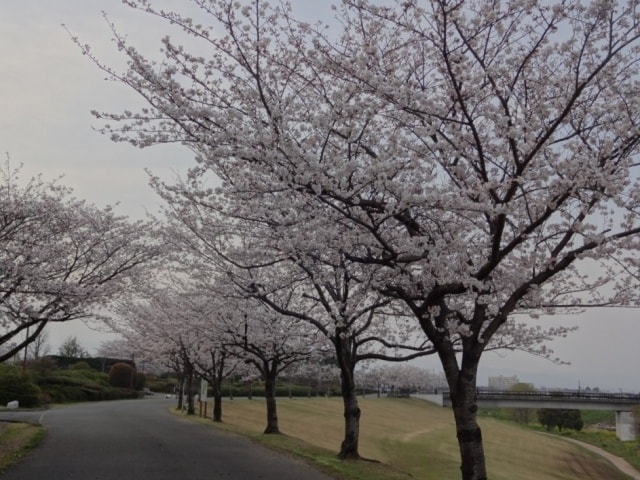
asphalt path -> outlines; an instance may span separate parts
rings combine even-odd
[[[46,435],[41,444],[17,465],[1,476],[1,480],[166,480],[194,480],[203,479],[248,480],[253,479],[276,480],[330,480],[332,479],[300,461],[264,448],[245,438],[171,414],[168,410],[173,401],[157,397],[139,400],[87,403],[43,411],[0,413],[0,419],[37,421],[46,427]]]

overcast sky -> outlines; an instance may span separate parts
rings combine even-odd
[[[146,50],[154,54],[160,49],[158,41],[165,33],[161,24],[145,15],[122,6],[118,0],[2,0],[0,16],[0,152],[9,154],[12,167],[24,163],[24,177],[41,173],[49,180],[64,174],[61,182],[73,188],[77,196],[100,206],[119,202],[119,211],[139,219],[146,211],[157,212],[160,203],[147,184],[146,168],[165,178],[184,171],[192,159],[190,151],[177,146],[140,150],[125,144],[115,144],[94,130],[95,122],[89,110],[117,111],[142,105],[135,94],[120,85],[104,80],[105,75],[80,53],[61,24],[65,24],[84,43],[90,43],[100,58],[113,65],[122,65],[101,12],[106,11],[111,19]],[[590,386],[613,390],[640,391],[640,323],[637,310],[612,309],[590,311],[579,316],[545,319],[580,326],[580,330],[550,345],[559,357],[572,364],[559,366],[542,359],[519,353],[487,353],[482,364],[479,383],[486,384],[488,375],[518,375],[521,381],[532,382],[539,386],[576,388]],[[84,347],[94,352],[105,336],[87,328],[80,323],[72,323],[49,331],[50,353],[55,353],[60,343],[69,335],[77,335]],[[294,0],[297,10],[309,19],[319,15],[330,16],[329,2]],[[436,357],[420,362],[426,367],[440,370]]]

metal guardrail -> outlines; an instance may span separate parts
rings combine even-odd
[[[611,393],[587,391],[538,391],[524,392],[504,391],[484,389],[476,389],[477,400],[503,400],[544,401],[598,402],[616,403],[625,405],[636,404],[640,404],[640,394],[632,393]],[[443,391],[443,398],[449,398],[449,390]]]

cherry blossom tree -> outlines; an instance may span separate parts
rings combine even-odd
[[[377,269],[374,291],[405,304],[441,360],[450,390],[461,458],[463,480],[487,479],[475,394],[478,365],[485,350],[502,346],[548,355],[542,341],[567,331],[560,328],[540,329],[513,322],[516,313],[546,314],[594,306],[637,305],[640,190],[638,183],[640,11],[639,2],[521,1],[447,0],[379,2],[364,0],[343,0],[338,10],[339,31],[297,21],[287,4],[272,6],[261,0],[238,2],[227,0],[197,1],[209,18],[194,22],[174,12],[155,11],[150,0],[129,0],[125,3],[164,18],[206,46],[207,58],[180,47],[170,36],[163,39],[163,62],[149,61],[113,28],[118,47],[130,58],[129,69],[121,74],[93,60],[111,75],[140,93],[150,105],[137,113],[96,113],[113,137],[140,146],[179,141],[195,151],[198,164],[190,173],[192,179],[212,171],[223,183],[207,192],[227,214],[267,226],[295,254],[320,245],[329,252],[345,252],[349,261]]]
[[[214,392],[213,421],[222,421],[222,395],[221,382],[234,372],[237,364],[227,346],[228,342],[217,309],[218,305],[209,293],[194,289],[193,279],[180,274],[176,276],[159,270],[151,282],[139,285],[136,291],[122,301],[113,309],[110,321],[111,328],[122,336],[147,358],[155,362],[164,361],[166,365],[176,370],[184,390],[179,397],[181,403],[183,394],[187,396],[187,414],[195,414],[194,398],[195,392],[194,382],[197,377],[206,379]]]
[[[379,395],[382,390],[397,392],[401,390],[411,393],[423,391],[433,391],[438,388],[442,389],[446,388],[447,384],[446,379],[443,373],[437,373],[408,363],[392,364],[385,363],[381,364],[377,364],[363,370],[360,376],[363,388],[375,388]]]
[[[195,363],[199,375],[207,381],[213,391],[213,404],[212,421],[217,422],[222,422],[222,408],[223,382],[233,376],[244,373],[246,368],[238,354],[225,330],[225,322],[219,310],[210,308],[212,303],[209,292],[201,292],[198,296],[201,302],[200,311],[206,305],[207,315],[197,317],[194,323],[193,318],[189,325],[204,342],[205,355],[197,356]]]
[[[131,356],[133,350],[132,344],[125,338],[120,336],[119,338],[105,340],[101,342],[96,354],[101,357],[107,357],[119,359],[123,359]]]
[[[201,375],[208,382],[212,389],[213,393],[213,405],[212,420],[215,422],[222,422],[222,390],[223,382],[234,375],[243,371],[242,364],[238,362],[238,358],[230,348],[225,343],[221,343],[220,338],[216,338],[209,343],[208,352],[208,357],[206,363],[198,360],[197,365]],[[209,329],[209,336],[212,334]]]
[[[119,335],[115,338],[108,339],[101,342],[97,352],[97,357],[116,359],[128,359],[134,361],[138,370],[142,372],[148,372],[156,374],[160,374],[175,370],[172,363],[168,362],[166,358],[161,358],[156,351],[151,350],[146,347],[147,343],[142,332],[140,332],[141,338],[136,337],[130,330],[127,337]]]
[[[222,314],[226,337],[229,345],[237,350],[243,361],[257,370],[265,385],[266,421],[265,434],[280,434],[277,411],[276,389],[278,377],[297,364],[311,358],[319,347],[318,332],[309,325],[279,314],[256,300],[250,298],[223,296],[226,313]]]
[[[137,351],[159,363],[163,364],[176,372],[180,383],[180,391],[178,408],[183,409],[183,394],[187,394],[187,414],[195,414],[192,385],[195,372],[195,359],[199,352],[193,347],[194,338],[180,308],[179,293],[158,286],[155,290],[148,288],[145,295],[131,295],[112,308],[112,317],[108,320],[112,331],[126,339],[127,343]],[[186,391],[182,391],[186,383]]]
[[[257,299],[278,315],[267,315],[267,322],[272,322],[274,327],[263,326],[259,330],[270,333],[261,337],[270,338],[275,334],[281,338],[269,343],[269,349],[252,344],[251,349],[243,348],[256,356],[259,351],[262,364],[259,369],[268,386],[274,389],[276,371],[272,365],[289,366],[282,363],[283,350],[274,357],[276,344],[280,350],[286,346],[288,356],[295,350],[297,358],[310,347],[296,348],[290,343],[297,338],[314,339],[318,335],[316,350],[324,353],[323,342],[332,346],[340,374],[341,390],[344,405],[345,435],[339,451],[340,458],[358,458],[360,410],[356,391],[355,368],[360,363],[375,359],[400,362],[434,353],[426,341],[416,333],[417,328],[397,302],[375,291],[373,285],[379,272],[375,269],[350,260],[346,253],[329,251],[320,246],[307,244],[304,251],[292,250],[287,239],[272,235],[273,222],[254,222],[228,210],[221,212],[215,197],[211,198],[202,184],[193,178],[187,185],[183,180],[169,186],[153,177],[153,185],[166,202],[167,240],[175,251],[183,251],[182,261],[192,258],[195,262],[189,270],[211,269],[210,277],[217,275],[226,279],[227,288],[216,293],[231,303],[233,311],[243,311],[250,317],[254,316],[249,299]],[[289,221],[289,234],[298,228],[309,229],[309,224],[299,225]],[[267,432],[276,430],[274,420],[268,420]],[[244,323],[231,313],[231,323]],[[290,320],[278,320],[282,315]],[[275,395],[272,408],[275,413]]]
[[[337,381],[340,377],[340,373],[335,363],[334,356],[329,348],[325,351],[321,350],[308,360],[301,363],[296,366],[292,376],[295,378],[299,385],[307,384],[308,390],[308,396],[311,397],[313,392],[317,396],[325,395],[329,396],[332,386],[336,385]]]
[[[48,323],[87,318],[129,289],[133,283],[137,282],[159,253],[159,248],[148,234],[153,228],[142,222],[131,222],[125,217],[117,215],[110,207],[101,209],[74,198],[71,190],[55,182],[46,183],[41,178],[33,178],[25,183],[20,182],[20,169],[12,170],[7,162],[4,169],[0,170],[0,344],[3,348],[0,361],[7,359],[37,339]]]
[[[371,289],[370,280],[358,264],[352,264],[342,255],[335,256],[333,262],[319,252],[309,257],[298,257],[295,262],[278,270],[270,267],[261,272],[252,271],[252,282],[248,284],[248,292],[278,313],[292,318],[311,326],[328,342],[332,345],[340,376],[341,395],[343,400],[344,435],[339,454],[339,458],[359,458],[359,436],[361,411],[358,404],[356,385],[356,368],[360,363],[372,360],[403,361],[430,354],[434,351],[414,333],[403,311],[391,300],[381,296]],[[292,279],[297,279],[297,284],[292,284]]]

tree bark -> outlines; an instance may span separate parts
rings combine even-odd
[[[267,425],[264,434],[278,434],[280,433],[278,425],[277,409],[276,402],[276,379],[271,376],[265,376],[265,395],[267,410]]]
[[[354,378],[355,361],[347,339],[337,335],[335,347],[338,357],[338,363],[340,367],[341,387],[341,392],[343,401],[345,425],[344,436],[338,456],[341,459],[356,459],[360,458],[358,449],[359,441],[359,423],[361,415],[361,411],[358,403]]]
[[[176,387],[175,392],[177,396],[177,410],[182,411],[184,404],[184,375],[181,370],[177,370],[178,385]]]
[[[226,354],[220,349],[212,349],[210,351],[211,363],[210,378],[213,394],[213,405],[212,420],[215,422],[222,422],[222,385],[225,369],[225,362]]]
[[[187,385],[187,415],[195,415],[194,391],[193,390],[193,380],[194,374],[193,369],[189,366],[186,373]]]
[[[360,458],[358,449],[359,441],[359,424],[361,413],[358,403],[356,392],[353,386],[353,376],[349,381],[345,382],[343,377],[342,386],[342,393],[344,409],[345,427],[345,432],[338,457],[342,459],[356,459]]]
[[[450,389],[450,394],[456,427],[456,432],[461,458],[461,472],[463,480],[487,480],[486,465],[481,430],[477,422],[477,372],[480,356],[470,355],[464,352],[462,362],[462,366],[459,371],[456,364],[455,373],[445,366],[445,370]],[[455,362],[455,357],[446,362],[450,365]]]
[[[214,389],[213,403],[213,407],[212,420],[215,422],[222,422],[222,393],[220,388]]]

